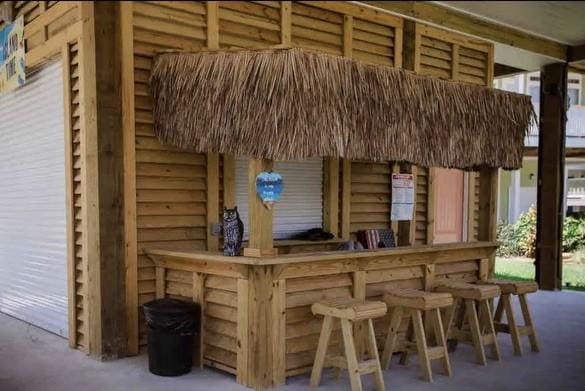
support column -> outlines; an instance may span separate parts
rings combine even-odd
[[[82,201],[84,205],[84,224],[83,247],[87,253],[87,281],[88,309],[88,324],[89,354],[100,359],[111,359],[125,356],[127,347],[125,272],[124,218],[123,201],[124,192],[123,169],[123,132],[122,121],[120,3],[108,2],[81,2],[81,9],[83,24],[80,53],[82,104],[84,122],[82,136],[85,187]]]
[[[509,194],[509,216],[508,214],[509,223],[511,224],[515,223],[517,219],[519,214],[520,188],[520,170],[516,170],[511,172],[511,180]]]
[[[492,242],[496,241],[497,233],[497,207],[498,185],[498,168],[481,168],[479,176],[480,185],[479,206],[479,223],[478,240]],[[491,256],[489,264],[489,274],[491,278],[495,271],[495,257]]]
[[[563,206],[565,163],[565,148],[567,80],[567,64],[561,63],[554,63],[543,67],[541,71],[540,92],[540,120],[539,129],[537,203],[537,218],[536,279],[541,289],[550,290],[557,290],[562,288],[562,229],[564,214]]]
[[[248,247],[244,249],[244,256],[259,257],[276,255],[276,250],[273,246],[273,211],[264,205],[256,192],[256,177],[260,172],[272,170],[272,161],[264,159],[249,159],[248,174],[248,197],[249,207],[248,211],[249,233],[249,242]]]

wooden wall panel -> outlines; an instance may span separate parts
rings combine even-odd
[[[436,77],[491,87],[493,76],[493,44],[478,40],[462,35],[417,23],[415,29],[414,68],[419,73]],[[417,216],[415,236],[415,243],[430,243],[432,239],[425,227],[429,227],[432,232],[433,226],[434,212],[428,202],[433,197],[429,190],[430,177],[429,170],[419,168],[417,191]],[[472,241],[478,239],[479,220],[479,172],[469,172],[468,177],[470,184],[468,190],[469,198],[467,225],[467,240]],[[426,215],[422,215],[422,210],[426,210]]]
[[[206,5],[201,2],[135,2],[133,6],[134,56],[135,151],[136,193],[136,204],[138,305],[155,298],[155,267],[142,250],[146,247],[206,250],[206,229],[206,155],[180,151],[160,144],[153,134],[152,104],[149,92],[149,79],[153,58],[157,51],[169,49],[190,50],[200,50],[206,46]],[[144,343],[144,325],[140,320],[140,342]]]
[[[395,29],[392,27],[357,18],[353,18],[352,45],[352,58],[368,63],[379,65],[394,66],[394,51]]]
[[[234,47],[245,48],[277,45],[281,43],[280,6],[279,2],[255,2],[233,1],[222,1],[219,5],[219,39],[220,47],[225,48]]]

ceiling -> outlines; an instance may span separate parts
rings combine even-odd
[[[483,18],[541,36],[572,46],[585,43],[585,1],[441,1],[436,3],[442,5]]]

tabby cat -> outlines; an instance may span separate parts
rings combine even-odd
[[[224,208],[223,217],[223,223],[222,227],[224,239],[224,245],[223,247],[225,256],[236,256],[240,255],[244,230],[244,226],[237,209],[237,205],[232,209]]]

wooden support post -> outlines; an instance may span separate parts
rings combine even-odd
[[[367,329],[367,324],[364,322],[356,322],[353,329],[356,349],[358,360],[361,360],[367,351],[367,342],[368,338]],[[366,271],[358,271],[353,273],[353,297],[359,299],[366,301]]]
[[[199,336],[199,347],[198,351],[194,352],[195,358],[194,365],[200,368],[204,367],[203,366],[204,359],[205,323],[205,277],[206,277],[203,273],[195,272],[193,273],[192,290],[192,300],[200,305],[201,315],[200,331]]]
[[[467,241],[476,241],[475,234],[475,212],[476,188],[477,172],[470,172],[466,174],[467,176]]]
[[[496,241],[497,221],[498,172],[497,168],[481,168],[479,177],[480,185],[479,210],[479,228],[478,237],[480,241]],[[489,275],[493,277],[495,270],[495,256],[491,256],[489,266]]]
[[[219,48],[219,5],[218,1],[207,1],[207,46],[212,49]]]
[[[272,386],[276,387],[285,384],[286,372],[286,284],[286,279],[274,280],[272,286],[272,328],[273,332],[272,349],[272,377],[273,375]]]
[[[541,289],[550,290],[562,289],[562,255],[561,250],[564,213],[564,196],[566,112],[567,80],[567,65],[563,63],[554,63],[543,67],[541,71],[540,92],[540,117],[538,159],[537,210],[536,279]]]
[[[236,203],[235,176],[235,160],[233,156],[229,155],[224,155],[223,158],[223,206],[227,208],[233,208]]]
[[[245,279],[237,279],[237,353],[237,367],[236,378],[238,383],[244,385],[248,384],[249,336],[249,282]]]
[[[435,219],[435,210],[434,205],[435,193],[434,189],[435,173],[435,168],[428,168],[427,187],[427,230],[426,234],[427,242],[426,244],[434,244]]]
[[[339,159],[331,158],[326,158],[324,161],[324,218],[324,229],[332,234],[336,237],[339,235],[339,180],[340,176],[339,163]]]
[[[346,240],[350,240],[350,233],[351,227],[350,223],[351,213],[351,161],[343,158],[342,183],[342,190],[341,231],[341,235],[342,239]]]
[[[247,385],[256,389],[263,389],[271,387],[273,380],[273,348],[275,331],[273,321],[272,301],[274,300],[273,293],[272,266],[255,266],[250,268],[249,281],[249,290],[248,303],[249,307],[248,340],[249,349]]]
[[[121,81],[122,95],[123,153],[124,177],[124,230],[126,279],[126,307],[128,355],[137,355],[139,351],[139,335],[138,266],[138,256],[136,198],[136,141],[135,118],[135,100],[133,21],[133,4],[129,2],[120,2],[121,57]]]
[[[272,162],[268,160],[251,159],[249,159],[248,178],[248,188],[249,206],[248,210],[249,218],[249,242],[248,247],[244,249],[244,255],[254,257],[272,256],[276,254],[276,250],[273,246],[273,211],[265,206],[257,194],[256,189],[256,178],[259,173],[265,171],[270,171],[272,168]]]
[[[84,237],[83,247],[87,261],[89,306],[88,310],[89,354],[100,359],[110,359],[125,356],[127,343],[125,278],[126,274],[124,258],[123,161],[121,74],[120,4],[115,2],[82,2],[80,6],[82,19],[82,36],[80,40],[80,58],[81,102],[84,130],[81,141],[84,170],[82,175],[85,186],[82,197],[84,208]]]
[[[218,223],[219,217],[219,155],[216,153],[207,153],[207,210],[207,251],[218,251],[219,241],[219,237],[213,234],[213,226]]]

